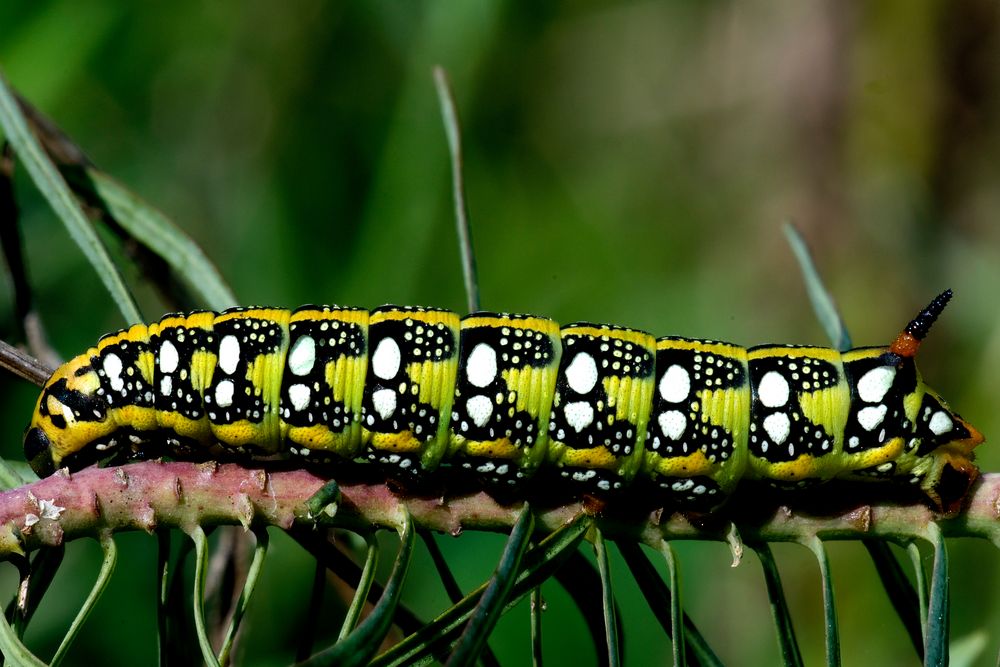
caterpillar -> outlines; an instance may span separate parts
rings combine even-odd
[[[545,317],[479,312],[463,317],[442,309],[386,306],[372,310],[332,306],[305,306],[295,310],[253,308],[171,315],[109,335],[55,371],[42,390],[24,440],[25,456],[41,477],[63,466],[75,470],[98,461],[154,457],[288,459],[318,464],[363,460],[418,477],[445,465],[477,475],[493,484],[515,486],[547,471],[586,493],[614,492],[641,478],[667,501],[685,507],[716,507],[746,478],[792,489],[831,479],[892,480],[917,486],[936,507],[955,507],[978,474],[972,451],[984,438],[923,382],[914,361],[918,347],[952,295],[950,289],[931,301],[888,347],[861,347],[842,353],[828,348],[771,344],[748,348],[725,342],[668,336],[659,339],[636,329],[592,323],[560,325]]]

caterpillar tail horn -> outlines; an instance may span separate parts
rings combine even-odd
[[[950,514],[959,511],[969,489],[979,476],[979,471],[974,462],[974,448],[986,440],[982,433],[959,415],[948,408],[946,403],[932,392],[928,391],[928,396],[935,406],[943,409],[938,418],[938,424],[931,424],[933,454],[920,464],[929,467],[923,484],[924,490],[940,511]],[[915,357],[921,343],[952,297],[953,291],[949,288],[937,296],[901,331],[889,348],[890,353],[897,355],[901,361]]]
[[[890,346],[890,352],[905,358],[911,358],[915,356],[923,339],[927,336],[931,327],[943,311],[953,295],[952,289],[947,289],[936,297],[907,325]]]

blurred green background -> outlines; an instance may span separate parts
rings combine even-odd
[[[97,164],[164,211],[203,246],[244,303],[294,306],[307,302],[428,304],[463,310],[464,299],[451,204],[447,149],[431,76],[434,63],[450,70],[463,123],[467,183],[484,307],[623,324],[654,332],[720,338],[744,344],[776,342],[825,343],[779,225],[793,219],[809,241],[857,344],[885,344],[931,296],[950,286],[958,295],[922,351],[924,376],[990,438],[1000,433],[1000,330],[996,305],[1000,273],[1000,130],[998,5],[991,0],[896,0],[892,2],[466,2],[270,3],[129,3],[56,1],[0,4],[0,65],[13,85],[79,143]],[[99,282],[21,170],[17,178],[25,245],[39,308],[56,349],[69,357],[123,324]],[[762,665],[779,661],[761,576],[752,555],[736,570],[722,544],[679,544],[687,609],[727,664]],[[122,536],[119,570],[76,647],[71,663],[151,664],[155,655],[155,539],[144,535]],[[846,665],[917,663],[860,543],[830,545]],[[252,666],[286,664],[304,608],[313,565],[305,554],[279,534],[252,611],[241,661]],[[983,542],[952,542],[954,664],[992,664],[998,650],[1000,554]],[[96,576],[96,546],[75,544],[27,641],[47,658]],[[816,564],[801,546],[776,548],[807,664],[822,661],[821,591]],[[626,664],[663,664],[670,647],[620,561],[614,577],[624,612]],[[581,620],[560,588],[549,583],[544,648],[551,665],[588,665],[596,661]],[[487,577],[503,546],[499,535],[465,535],[440,540],[465,589]],[[21,432],[37,395],[33,387],[2,377],[3,456],[19,460]],[[446,606],[440,584],[422,550],[406,587],[406,601],[428,619]],[[502,621],[491,645],[504,664],[523,664],[530,657],[525,606]],[[11,341],[16,331],[9,288],[0,292],[0,336]],[[987,443],[979,454],[983,469],[1000,470],[1000,444]],[[148,287],[136,286],[149,320],[162,314]],[[332,603],[320,625],[334,633],[340,622]]]

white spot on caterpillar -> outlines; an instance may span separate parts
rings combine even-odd
[[[858,412],[857,419],[860,425],[867,431],[873,431],[883,420],[887,412],[887,406],[883,405],[867,407],[862,409]]]
[[[159,356],[159,369],[161,373],[173,373],[177,368],[179,361],[179,355],[177,349],[170,340],[164,340],[161,345]]]
[[[466,409],[471,419],[477,426],[482,427],[488,422],[493,412],[493,403],[486,395],[477,395],[470,398],[466,403]]]
[[[495,350],[489,345],[485,343],[478,343],[468,357],[466,369],[467,378],[471,384],[479,388],[485,388],[495,380],[497,373],[497,355]]]
[[[690,377],[688,371],[680,365],[674,364],[669,367],[664,374],[659,384],[659,391],[662,398],[666,401],[673,403],[678,403],[686,399],[690,392]]]
[[[298,338],[292,347],[288,355],[288,367],[292,374],[299,376],[307,375],[314,367],[316,356],[316,342],[311,336],[305,335]]]
[[[671,485],[671,489],[676,492],[684,492],[692,488],[695,484],[693,480],[688,478],[678,482],[673,482]]]
[[[592,356],[584,351],[576,355],[572,361],[567,367],[565,373],[570,388],[575,392],[579,394],[587,394],[593,389],[597,382],[598,378],[598,373],[596,363]],[[592,419],[592,408],[591,410],[591,421]]]
[[[307,408],[310,402],[311,396],[311,390],[307,385],[301,384],[294,384],[289,387],[289,397],[296,411],[301,411]]]
[[[666,436],[674,440],[679,440],[683,434],[686,428],[686,419],[681,411],[675,410],[671,410],[659,414],[658,421],[661,429]]]
[[[61,411],[64,418],[68,425],[73,425],[76,421],[76,417],[74,413],[70,407],[64,404],[60,403]]]
[[[578,433],[588,426],[593,422],[594,412],[593,407],[585,401],[578,401],[566,405],[564,411],[565,417],[568,424],[575,429]]]
[[[372,358],[372,366],[374,374],[381,379],[388,380],[394,378],[397,374],[399,370],[401,362],[401,352],[399,347],[395,340],[389,336],[381,340],[374,351]],[[393,407],[389,412],[390,415],[395,408],[394,402]]]
[[[215,393],[215,400],[217,405],[223,408],[231,406],[232,404],[235,386],[231,380],[224,380],[216,386]]]
[[[383,420],[388,419],[395,411],[397,404],[397,399],[396,392],[391,389],[380,389],[373,392],[372,398],[375,409]]]
[[[942,411],[939,411],[934,413],[929,422],[929,428],[934,434],[939,436],[949,431],[953,428],[953,422],[949,415]]]
[[[788,401],[790,392],[787,380],[778,371],[770,371],[763,376],[758,386],[758,394],[760,402],[765,406],[771,408],[776,408],[785,405]],[[787,423],[787,416],[785,420]]]
[[[781,445],[788,437],[790,433],[790,422],[789,417],[784,413],[778,412],[770,415],[764,419],[763,425],[765,430],[776,445]]]
[[[119,391],[124,387],[124,381],[121,377],[121,373],[123,368],[123,364],[120,358],[115,353],[110,353],[103,359],[103,370],[109,379],[112,390]]]
[[[165,396],[171,395],[172,390],[172,378],[169,376],[162,376],[160,384],[160,393]]]
[[[863,401],[870,403],[877,403],[881,401],[892,386],[896,373],[896,368],[889,366],[882,366],[870,370],[864,374],[857,384],[858,394]]]
[[[225,374],[232,374],[237,368],[240,356],[240,345],[238,339],[231,334],[226,336],[220,341],[218,366]]]

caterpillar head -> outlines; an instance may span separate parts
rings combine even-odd
[[[956,412],[932,389],[925,384],[914,368],[916,383],[915,390],[906,397],[906,411],[912,428],[903,459],[909,458],[912,462],[909,473],[939,510],[949,513],[959,510],[967,492],[980,473],[974,460],[973,449],[984,441],[984,436]],[[921,342],[938,316],[952,296],[951,290],[947,290],[932,301],[899,335],[888,350],[888,355],[896,357],[898,366],[914,366],[914,358]]]
[[[107,403],[101,392],[98,375],[91,364],[92,352],[77,357],[57,369],[46,383],[38,400],[32,421],[25,432],[24,441],[25,456],[34,471],[41,477],[45,477],[62,465],[67,457],[78,458],[80,450],[91,451],[84,446],[105,439],[117,428],[109,417]],[[97,447],[93,451],[96,460]]]

